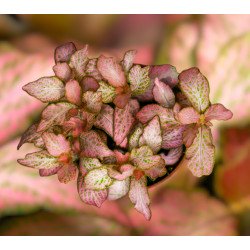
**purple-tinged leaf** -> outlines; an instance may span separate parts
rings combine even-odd
[[[21,88],[25,91],[30,95],[35,97],[41,101],[44,102],[52,102],[57,101],[65,95],[65,90],[64,85],[62,81],[56,77],[52,76],[54,77],[44,77],[37,80],[33,82],[27,84]]]
[[[38,126],[37,131],[37,132],[41,132],[46,130],[52,126],[57,125],[63,125],[64,121],[65,121],[65,117],[67,113],[70,109],[75,108],[76,106],[70,103],[64,102],[60,102],[55,104],[50,104],[43,110],[42,114],[42,118]]]
[[[45,144],[46,148],[51,155],[57,157],[64,153],[69,153],[71,149],[70,146],[70,144],[63,135],[56,135],[52,133],[46,132],[45,131],[42,135],[43,140]]]
[[[144,171],[145,175],[149,177],[150,179],[154,180],[165,175],[167,172],[164,162],[164,160],[160,162],[162,163],[158,165],[149,169]]]
[[[52,169],[60,166],[60,163],[59,163],[57,158],[50,155],[47,151],[44,150],[36,152],[27,154],[24,159],[19,159],[17,160],[19,164],[29,167],[37,169]]]
[[[147,181],[146,182],[146,177],[143,177],[138,180],[137,180],[133,177],[132,176],[131,181],[129,195],[129,197],[131,201],[135,206],[135,208],[138,212],[142,213],[147,220],[150,220],[151,216],[151,212],[149,207],[150,201],[146,185]]]
[[[122,65],[125,72],[126,72],[127,74],[133,65],[133,61],[134,63],[135,56],[137,52],[136,50],[130,50],[126,52],[122,61]]]
[[[191,68],[189,69],[181,72],[179,76],[180,83],[179,84],[182,92],[185,94],[192,105],[199,113],[203,113],[208,107],[210,102],[209,101],[209,84],[205,76],[202,75],[198,68]]]
[[[139,145],[139,140],[143,132],[143,129],[141,125],[138,125],[134,130],[132,134],[130,135],[129,140],[129,151],[130,151],[134,148],[138,147]]]
[[[41,177],[45,177],[55,175],[61,167],[61,166],[57,167],[56,167],[48,169],[39,169],[39,174]]]
[[[214,161],[215,155],[214,157],[215,150],[214,146],[212,142],[212,137],[211,133],[210,128],[204,125],[200,127],[199,126],[198,132],[195,139],[194,139],[193,143],[186,151],[186,157],[188,160],[188,167],[195,176],[200,177],[203,175],[207,175],[211,174],[214,165]]]
[[[93,113],[99,113],[101,109],[102,105],[102,96],[100,92],[98,92],[88,91],[84,93],[83,96],[82,100],[88,110],[89,111]]]
[[[206,111],[204,115],[205,115],[205,117],[206,121],[215,120],[228,120],[232,118],[233,114],[230,110],[226,109],[222,104],[212,104]]]
[[[186,126],[184,131],[183,132],[183,142],[186,147],[190,147],[192,144],[198,132],[198,128],[197,124],[191,124],[187,126]]]
[[[82,151],[82,155],[86,157],[98,158],[102,160],[107,157],[114,157],[114,154],[107,146],[102,140],[99,135],[99,134],[94,131],[89,131],[87,132],[83,132],[80,137],[80,142]]]
[[[167,149],[169,149],[179,147],[183,144],[183,133],[185,129],[185,126],[180,125],[172,128],[165,129],[163,130],[162,139],[162,148]]]
[[[159,105],[155,104],[150,104],[145,106],[137,113],[137,115],[136,116],[139,121],[144,124],[150,121],[151,120],[157,115],[160,119],[161,126],[164,128],[167,127],[174,125],[177,125],[178,123],[175,119],[174,114],[172,109],[170,109],[164,108]]]
[[[149,71],[150,67],[148,66],[143,68],[139,65],[134,65],[129,72],[128,78],[130,83],[130,87],[132,92],[133,97],[134,96],[142,94],[146,92],[150,85]]]
[[[161,156],[164,160],[166,165],[172,165],[176,163],[177,163],[181,156],[183,152],[183,147],[181,146],[177,148],[170,149],[167,155],[166,155],[163,153],[161,153]]]
[[[147,145],[152,149],[154,153],[156,153],[161,149],[162,141],[163,141],[162,137],[162,133],[160,125],[159,117],[157,116],[155,116],[148,124],[144,129],[143,133],[143,137],[145,141],[146,145]]]
[[[97,81],[98,80],[96,80],[92,77],[84,77],[81,82],[81,85],[83,92],[90,91],[88,90],[93,91],[95,91],[93,92],[97,91],[100,86]]]
[[[108,200],[115,200],[119,199],[127,194],[129,190],[130,183],[130,179],[128,178],[126,179],[121,181],[117,180],[114,180],[110,187],[109,186],[108,193]]]
[[[167,108],[171,108],[174,106],[175,102],[175,96],[172,90],[168,85],[163,82],[161,82],[157,77],[155,80],[155,84],[153,89],[153,93],[155,101],[159,103],[162,106]]]
[[[65,93],[67,100],[71,103],[79,106],[80,104],[81,106],[81,98],[82,92],[81,88],[79,84],[76,80],[71,80],[67,82],[65,87],[66,93]]]
[[[78,80],[81,80],[82,78],[85,74],[85,70],[88,60],[87,56],[88,54],[88,47],[87,45],[82,49],[77,51],[72,55],[70,59],[70,63],[69,64],[76,76]]]
[[[182,92],[178,92],[177,94],[176,92],[176,100],[181,106],[181,108],[191,107],[192,105],[190,101],[188,99]]]
[[[37,122],[36,124],[33,124],[23,133],[19,143],[17,147],[18,150],[23,144],[28,142],[29,143],[33,143],[38,147],[44,147],[44,144],[42,139],[41,138],[41,133],[39,133],[36,131],[38,126]]]
[[[71,181],[76,179],[77,171],[77,167],[73,164],[68,164],[63,166],[58,170],[57,174],[58,176],[58,180],[62,183],[66,184]]]
[[[112,137],[113,137],[113,124],[114,114],[114,110],[111,106],[103,104],[100,112],[96,118],[94,125],[96,127],[103,130]]]
[[[131,95],[130,93],[126,93],[117,95],[116,96],[113,101],[113,102],[115,105],[117,107],[121,109],[123,109],[128,103],[130,99]]]
[[[130,154],[129,152],[125,153],[125,154],[121,152],[118,150],[114,150],[114,155],[115,153],[116,160],[118,164],[123,164],[128,162],[129,160]]]
[[[55,60],[56,63],[61,62],[68,62],[72,54],[74,54],[76,50],[74,43],[70,42],[65,44],[64,44],[56,48],[54,56]]]
[[[188,108],[183,108],[177,115],[178,121],[182,124],[187,124],[198,123],[200,116],[195,109],[191,107],[186,107]]]
[[[82,157],[80,161],[80,165],[84,167],[88,171],[98,168],[100,168],[102,165],[98,159],[96,158]]]
[[[86,67],[86,71],[85,69],[86,74],[92,77],[98,81],[101,81],[102,80],[102,76],[101,75],[97,68],[97,60],[99,59],[95,58],[94,59],[90,59],[87,64]]]
[[[103,168],[94,169],[87,173],[87,174],[84,179],[84,186],[86,189],[97,190],[102,190],[107,188],[112,184],[112,180],[108,175],[108,171],[106,168],[102,167]]]
[[[129,133],[133,126],[135,121],[135,119],[132,113],[131,112],[131,106],[132,102],[129,102],[125,107],[124,109],[120,109],[117,107],[115,108],[114,115],[114,141],[115,141],[117,145],[121,144],[125,138]]]
[[[99,87],[98,91],[101,92],[102,96],[102,99],[103,103],[109,103],[113,101],[116,95],[116,92],[114,87],[107,83],[103,81],[100,81],[99,83],[100,87]]]
[[[122,87],[126,85],[126,80],[125,75],[120,64],[117,63],[114,58],[108,58],[104,56],[100,56],[98,59],[97,63],[97,67],[102,76],[114,87]]]
[[[181,105],[180,104],[176,102],[173,108],[173,111],[175,117],[178,113],[179,113],[181,109]]]
[[[56,76],[57,77],[63,81],[66,82],[70,80],[71,76],[71,70],[68,64],[64,62],[65,63],[57,63],[57,64],[53,66],[53,70]]]

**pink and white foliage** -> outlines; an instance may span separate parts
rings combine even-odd
[[[232,113],[221,104],[211,104],[209,98],[209,82],[196,67],[183,71],[179,76],[175,68],[170,65],[145,66],[134,63],[135,51],[127,51],[121,61],[103,56],[96,58],[89,58],[87,46],[78,51],[73,43],[68,43],[57,48],[55,54],[54,76],[41,78],[24,86],[24,90],[44,102],[49,102],[48,106],[42,112],[40,121],[29,128],[21,138],[18,148],[28,141],[43,149],[37,152],[27,154],[25,158],[17,160],[20,164],[40,170],[40,176],[49,176],[57,174],[59,181],[63,183],[67,183],[77,178],[77,187],[80,198],[85,203],[99,207],[107,200],[116,200],[128,194],[137,211],[143,214],[148,221],[151,217],[150,202],[147,185],[156,182],[160,179],[169,175],[166,165],[175,170],[184,153],[184,144],[186,148],[185,153],[188,167],[197,177],[210,174],[214,163],[214,148],[210,129],[212,119],[225,120],[232,118]],[[150,100],[150,104],[144,103]]]

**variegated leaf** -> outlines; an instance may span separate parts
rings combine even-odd
[[[127,194],[129,190],[130,182],[130,178],[126,178],[126,179],[121,181],[117,180],[114,180],[110,187],[109,185],[108,194],[108,200],[115,200],[119,199]]]
[[[79,84],[76,80],[71,80],[67,82],[65,88],[66,92],[65,95],[68,101],[73,104],[78,105],[78,106],[81,105],[81,98],[82,92],[81,88]]]
[[[87,77],[89,76],[85,77],[84,77],[81,82],[81,85],[83,92],[90,91],[88,90],[93,91],[95,91],[93,92],[97,91],[100,86],[97,81],[97,80],[92,77]]]
[[[44,77],[37,80],[33,82],[27,84],[21,88],[25,91],[30,95],[35,97],[43,102],[52,102],[57,101],[65,95],[65,90],[63,82],[58,78],[53,76],[54,77]]]
[[[198,123],[200,117],[199,113],[193,108],[191,107],[185,107],[187,108],[183,108],[177,115],[178,121],[183,124],[187,124]]]
[[[154,153],[156,153],[161,149],[162,143],[162,133],[159,118],[158,116],[155,116],[148,124],[144,129],[143,132],[143,137],[144,139],[146,144],[152,149]]]
[[[75,43],[70,42],[65,44],[64,44],[56,48],[54,58],[55,56],[55,61],[56,63],[61,62],[68,62],[72,54],[74,54],[76,50],[76,48],[74,44]]]
[[[112,184],[112,180],[108,175],[108,171],[107,169],[102,167],[103,168],[94,169],[87,173],[87,174],[84,179],[84,185],[86,189],[97,190],[102,190],[107,188]]]
[[[167,108],[171,108],[174,106],[175,102],[175,97],[174,93],[170,87],[171,86],[169,86],[163,82],[161,82],[157,77],[155,80],[155,84],[153,89],[153,93],[155,101],[159,103],[162,106]]]
[[[133,65],[133,61],[134,63],[135,56],[137,52],[136,50],[130,50],[126,52],[122,61],[122,65],[125,72],[126,72],[127,74]]]
[[[102,165],[98,159],[97,158],[83,157],[80,159],[80,163],[82,167],[83,165],[88,171],[92,170],[96,168],[100,168]]]
[[[57,157],[64,153],[69,153],[71,149],[70,146],[70,144],[63,135],[59,134],[60,135],[55,135],[54,133],[44,132],[42,135],[43,140],[45,144],[46,148],[51,155]]]
[[[89,111],[93,113],[99,113],[101,109],[102,105],[102,96],[100,92],[99,92],[88,91],[83,94],[83,102],[88,110]]]
[[[186,157],[188,160],[188,167],[192,172],[195,176],[200,177],[203,175],[207,175],[211,174],[214,164],[214,155],[215,151],[214,146],[212,142],[212,137],[211,133],[210,128],[204,125],[200,127],[199,126],[198,132],[195,139],[194,140],[192,145],[188,148],[187,149],[186,153]]]
[[[165,175],[167,173],[167,169],[166,169],[164,160],[160,162],[162,163],[158,165],[149,169],[144,171],[146,176],[147,176],[151,179],[154,180]]]
[[[97,63],[97,67],[102,76],[114,87],[122,87],[126,85],[126,80],[125,75],[120,64],[117,63],[114,58],[108,58],[104,56],[100,56],[98,59]]]
[[[206,121],[215,120],[228,120],[232,118],[233,114],[231,111],[226,108],[221,104],[212,104],[206,111],[204,115],[205,115],[205,117]]]
[[[146,177],[143,177],[138,180],[137,180],[133,177],[132,176],[131,181],[129,195],[129,197],[131,201],[135,206],[135,208],[138,212],[142,213],[147,220],[150,220],[151,216],[151,212],[149,207],[150,201],[146,185]]]
[[[141,127],[140,125],[136,127],[131,135],[130,134],[129,141],[129,151],[130,151],[134,148],[139,146],[139,139],[141,136],[143,132],[143,130],[142,125]]]
[[[143,94],[149,88],[150,84],[149,71],[150,67],[148,66],[143,68],[139,65],[134,65],[129,72],[128,78],[130,83],[130,87],[133,95],[135,96],[141,94]]]
[[[86,66],[86,74],[92,77],[98,81],[101,81],[102,79],[102,77],[100,73],[97,68],[97,63],[98,59],[96,58],[94,58],[89,60]]]
[[[100,81],[99,83],[100,87],[99,87],[98,91],[101,92],[102,96],[102,101],[105,103],[109,103],[113,101],[116,95],[116,92],[114,87],[107,83],[103,81]]]
[[[179,125],[172,128],[170,128],[163,130],[162,139],[162,148],[167,149],[169,149],[179,147],[182,145],[183,145],[183,133],[185,129],[185,126],[183,126]]]
[[[41,132],[46,130],[52,126],[55,125],[63,125],[64,121],[65,121],[65,117],[67,113],[70,109],[75,108],[76,106],[70,103],[64,102],[60,102],[55,104],[50,104],[43,110],[42,114],[42,118],[38,126],[37,131],[37,132]]]
[[[191,68],[189,69],[181,72],[179,76],[179,84],[182,92],[186,95],[188,99],[196,110],[200,113],[203,113],[208,107],[210,102],[209,99],[209,84],[205,76],[202,75],[198,68]]]
[[[61,183],[67,184],[69,182],[73,180],[75,180],[77,173],[77,167],[73,164],[66,164],[64,165],[57,171],[58,179]]]
[[[65,63],[57,63],[54,67],[53,65],[53,70],[56,76],[57,77],[63,81],[66,82],[71,78],[71,73],[72,73],[70,68],[68,64],[64,62]]]
[[[37,169],[50,169],[61,166],[60,165],[60,163],[59,163],[57,158],[50,155],[47,151],[44,150],[36,152],[27,154],[24,159],[19,159],[18,162],[19,163],[25,166]]]
[[[183,152],[183,148],[181,145],[180,147],[174,148],[169,150],[168,154],[166,155],[163,153],[161,153],[161,156],[164,160],[166,165],[172,165],[176,163],[180,158]]]

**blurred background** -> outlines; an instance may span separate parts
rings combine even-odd
[[[0,15],[0,235],[250,235],[250,25],[250,15]],[[25,84],[52,73],[54,47],[68,41],[74,41],[80,49],[87,42],[90,46],[90,50],[92,57],[101,53],[122,57],[122,53],[128,49],[137,49],[136,63],[145,64],[173,64],[178,72],[196,65],[210,82],[210,98],[212,103],[221,103],[234,112],[233,120],[222,123],[214,123],[213,130],[216,147],[216,164],[212,175],[200,178],[193,177],[189,171],[183,167],[168,180],[150,189],[152,217],[150,222],[145,221],[143,217],[135,211],[127,198],[114,202],[105,202],[101,209],[91,207],[79,201],[75,183],[65,185],[58,182],[56,176],[45,178],[39,177],[37,171],[17,165],[16,160],[34,149],[31,145],[24,145],[18,152],[16,148],[19,137],[32,122],[38,118],[43,105],[20,89]]]

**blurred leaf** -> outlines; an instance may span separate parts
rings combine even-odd
[[[217,171],[215,172],[216,176],[214,185],[217,192],[222,198],[231,203],[232,203],[232,207],[236,212],[240,212],[245,209],[250,207],[250,153],[250,131],[249,127],[244,129],[228,129],[225,134],[223,149],[223,161],[222,165],[218,167]]]
[[[0,123],[0,145],[24,130],[30,123],[29,119],[34,115],[36,110],[40,110],[42,106],[42,103],[30,96],[21,89],[23,85],[38,78],[42,75],[52,75],[51,65],[52,67],[52,59],[48,59],[48,57],[43,54],[25,54],[17,50],[8,44],[4,43],[0,43],[0,112],[1,116]]]
[[[233,235],[237,234],[236,227],[236,222],[225,205],[218,200],[210,197],[203,191],[199,191],[189,192],[171,189],[168,190],[164,189],[156,195],[151,203],[152,217],[151,221],[146,222],[142,216],[138,216],[138,213],[132,211],[132,216],[134,225],[141,234],[146,235]]]

